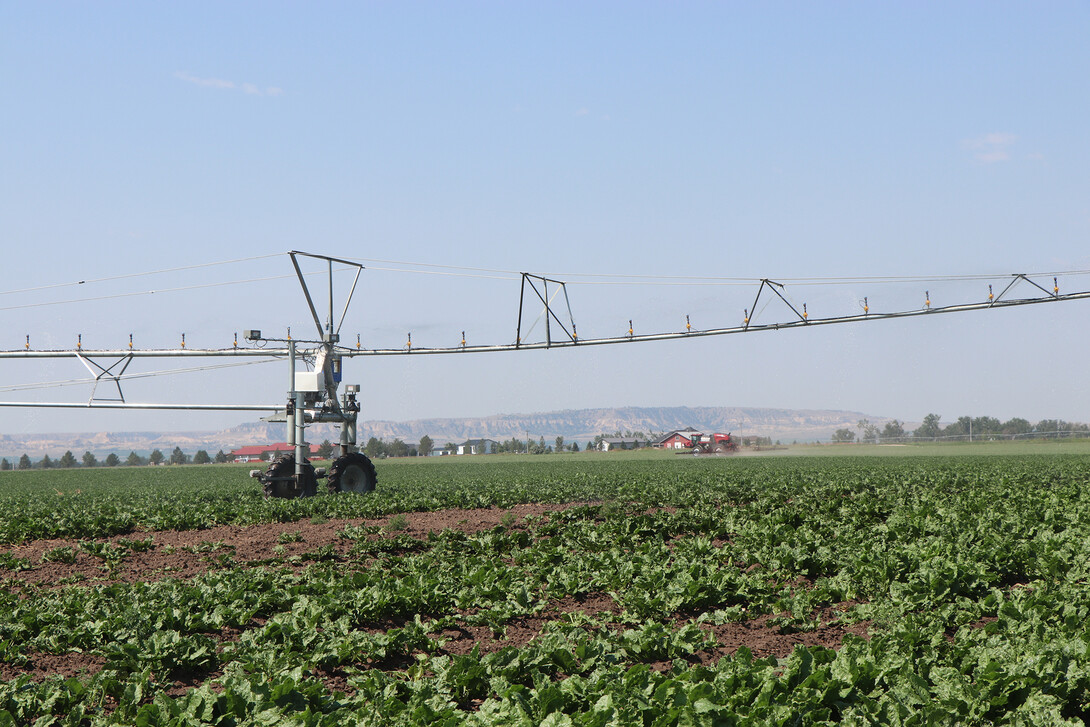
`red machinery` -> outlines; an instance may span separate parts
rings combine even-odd
[[[692,454],[699,454],[714,453],[721,454],[732,453],[738,450],[738,443],[732,438],[730,433],[725,434],[719,433],[711,434],[694,434],[691,439],[692,445]]]

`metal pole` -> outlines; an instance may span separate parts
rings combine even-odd
[[[305,442],[304,422],[304,393],[296,390],[295,381],[296,367],[295,340],[288,340],[291,379],[289,393],[289,397],[294,409],[293,415],[285,417],[286,421],[288,439],[287,443],[294,446],[296,484],[302,483],[303,463],[303,446]]]
[[[296,366],[295,341],[288,341],[289,353],[289,387],[288,400],[293,406],[295,403],[295,380]],[[295,424],[293,416],[285,416],[286,428],[286,443],[293,446],[295,442]]]
[[[295,415],[294,417],[296,426],[295,449],[295,472],[297,485],[301,485],[303,481],[302,475],[303,471],[305,436],[305,427],[304,396],[303,392],[295,391]]]
[[[515,348],[518,349],[521,342],[521,327],[523,307],[525,286],[527,282],[527,274],[522,272],[522,284],[520,292],[516,337]]]
[[[548,291],[548,280],[543,278],[543,286],[545,297],[545,306],[546,314],[545,318],[546,322],[545,326],[546,332],[546,345],[551,347],[551,338],[550,317],[551,309],[549,304]]]

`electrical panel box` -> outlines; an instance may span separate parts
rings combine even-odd
[[[295,387],[296,391],[305,392],[319,392],[324,390],[323,381],[323,371],[301,372],[295,372]]]

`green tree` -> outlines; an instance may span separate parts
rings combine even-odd
[[[212,461],[207,451],[202,449],[197,451],[193,457],[193,464],[208,464]]]
[[[0,471],[7,471],[12,469],[12,463],[6,458],[2,458],[4,459],[0,459]]]
[[[1046,438],[1057,438],[1060,432],[1065,428],[1061,426],[1061,420],[1046,419],[1038,422],[1034,427],[1034,431]]]
[[[861,433],[861,441],[869,443],[876,443],[878,436],[878,427],[872,423],[867,419],[862,419],[856,424]]]
[[[1009,420],[1001,425],[1001,433],[1008,436],[1013,437],[1030,433],[1033,429],[1033,425],[1026,419],[1016,417]]]
[[[980,436],[981,437],[998,435],[1002,433],[1002,424],[997,418],[986,416],[972,418],[972,433],[974,437]]]
[[[391,457],[405,457],[409,455],[409,448],[407,444],[399,438],[395,438],[394,441],[387,446],[387,454]]]
[[[555,440],[555,451],[560,452],[564,451],[564,438],[561,436],[557,436]]]
[[[72,452],[68,449],[62,456],[59,461],[59,467],[64,468],[72,468],[77,466],[77,461]]]
[[[424,435],[420,440],[417,449],[419,456],[426,456],[430,455],[434,448],[434,442],[428,435]]]
[[[228,462],[228,456],[222,449],[217,452],[214,458],[214,463],[220,464]]]
[[[570,451],[573,452],[579,452],[580,450],[578,442],[573,442],[570,447]]]
[[[320,458],[329,459],[333,456],[334,447],[333,443],[329,439],[325,439],[319,446],[317,449],[317,456]]]
[[[966,437],[970,434],[971,418],[966,416],[962,416],[952,423],[943,428],[942,432],[943,436],[950,437]]]
[[[32,468],[32,463],[28,455],[25,452],[19,459],[17,465],[17,470],[28,470]]]
[[[141,466],[147,464],[147,461],[142,457],[138,455],[134,451],[130,451],[130,452],[126,460],[126,466]]]
[[[885,423],[882,433],[882,439],[898,439],[904,437],[905,432],[902,424],[904,423],[895,419]]]
[[[87,467],[94,467],[98,465],[96,457],[89,451],[85,451],[82,457],[82,466]]]
[[[53,461],[49,457],[47,453],[39,463],[38,466],[41,469],[50,469],[54,467]]]
[[[835,443],[846,443],[853,442],[856,436],[855,432],[849,428],[842,428],[835,431],[832,437],[832,441]]]
[[[924,417],[921,426],[914,430],[914,436],[918,438],[935,438],[941,435],[942,430],[939,424],[941,416],[934,413],[930,413]]]
[[[110,467],[115,467],[120,464],[120,460],[117,454],[111,453],[105,458],[105,466]]]
[[[162,463],[165,458],[163,453],[158,449],[154,449],[148,458],[148,463],[152,465],[158,465]]]
[[[364,453],[370,458],[379,458],[384,452],[384,445],[378,438],[371,436],[364,448]]]
[[[179,447],[175,447],[168,462],[173,465],[177,465],[186,464],[188,461],[188,457]]]

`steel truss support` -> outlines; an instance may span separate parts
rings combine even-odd
[[[801,313],[784,294],[784,284],[765,278],[760,279],[752,309],[747,310],[742,325],[698,330],[687,326],[682,332],[634,334],[631,328],[625,336],[579,339],[564,282],[523,272],[515,343],[492,345],[466,345],[464,334],[460,345],[452,347],[426,347],[371,349],[338,345],[340,331],[363,267],[351,261],[293,251],[291,256],[321,340],[256,339],[262,345],[278,342],[283,347],[207,349],[32,350],[28,342],[25,349],[0,351],[0,359],[77,358],[95,377],[90,401],[84,403],[0,402],[0,407],[36,407],[170,409],[277,412],[269,421],[286,421],[289,440],[294,436],[296,444],[302,446],[302,424],[315,421],[342,423],[341,454],[355,445],[358,387],[349,387],[346,397],[338,397],[337,390],[340,379],[340,359],[357,356],[480,353],[668,340],[787,329],[798,327],[896,319],[943,313],[968,312],[1028,305],[1090,299],[1090,290],[1061,294],[1055,277],[1051,291],[1023,273],[1012,274],[1009,282],[997,297],[990,292],[986,301],[932,307],[928,293],[926,307],[887,313],[873,313],[864,297],[863,314],[817,318],[809,316],[804,303]],[[210,405],[132,404],[125,401],[120,382],[133,359],[145,357],[254,357],[287,359],[293,362],[287,403],[280,405]],[[329,274],[328,317],[324,327],[297,260],[301,256],[325,261]],[[356,275],[342,313],[334,326],[332,263],[356,267]],[[323,372],[324,390],[297,392],[294,362],[296,356],[315,360],[315,368]],[[777,297],[795,314],[790,321],[756,323],[757,306],[768,290]],[[529,330],[524,331],[524,315],[529,291],[544,307]],[[1034,297],[1010,298],[1008,293],[1020,282],[1027,283],[1041,293]],[[118,399],[97,397],[97,385],[102,382],[112,382],[118,391]],[[544,317],[545,341],[523,341]],[[562,293],[568,319],[563,321],[552,301]],[[298,408],[304,410],[301,423],[295,415]],[[114,359],[107,366],[94,359]],[[564,335],[554,337],[554,325]]]
[[[354,262],[337,258],[297,251],[290,251],[290,256],[319,335],[324,340],[330,337],[332,341],[339,340],[339,333],[358,282],[359,278],[364,266]],[[328,315],[326,325],[323,327],[316,310],[314,302],[304,276],[298,262],[298,256],[323,260],[327,263],[328,281]],[[333,262],[356,268],[355,276],[338,323],[335,328],[333,322],[334,308]]]
[[[552,322],[556,323],[566,336],[565,343],[575,344],[579,342],[565,283],[529,273],[521,273],[521,286],[515,344],[515,348],[522,347],[523,331],[522,333],[524,305],[527,287],[535,294],[543,306],[543,310],[527,332],[527,336],[544,316],[546,336],[545,348],[553,346],[551,327]],[[567,309],[570,331],[556,314],[552,306],[552,298],[563,292],[564,302]],[[556,287],[551,298],[548,289],[550,283]]]
[[[745,316],[743,326],[743,330],[748,330],[751,322],[757,313],[757,305],[760,299],[762,293],[766,288],[771,291],[778,297],[798,316],[799,320],[804,323],[808,322],[808,314],[799,312],[795,307],[781,292],[784,288],[783,284],[767,279],[761,279],[760,285],[751,308],[745,311]]]
[[[292,250],[290,256],[320,339],[315,358],[315,370],[321,370],[323,394],[317,397],[313,391],[297,391],[295,371],[296,342],[288,341],[292,380],[285,412],[288,423],[288,441],[295,446],[296,481],[301,481],[304,457],[309,453],[305,440],[305,428],[308,415],[314,420],[322,418],[339,422],[341,426],[339,449],[342,456],[355,450],[358,408],[353,397],[342,400],[338,393],[341,376],[341,355],[337,350],[341,330],[364,266],[348,260]],[[299,256],[322,260],[326,263],[328,286],[328,309],[325,327],[319,318],[315,305],[298,260]],[[355,275],[339,318],[335,324],[333,263],[349,266],[355,269]]]
[[[121,386],[121,379],[133,358],[131,354],[119,359],[106,368],[82,352],[77,349],[76,356],[95,378],[88,404],[98,401],[112,401],[121,402],[125,401]],[[117,387],[117,398],[96,398],[98,384],[104,380],[110,381]],[[113,369],[119,365],[122,367],[114,374]]]
[[[1002,292],[991,301],[991,305],[997,304],[1003,297],[1014,285],[1020,281],[1024,281],[1042,291],[1046,296],[1050,296],[1054,298],[1059,297],[1057,278],[1053,278],[1054,287],[1051,292],[1026,276],[1025,274],[1020,273],[1018,274],[1013,274],[1010,283],[1004,288]]]

